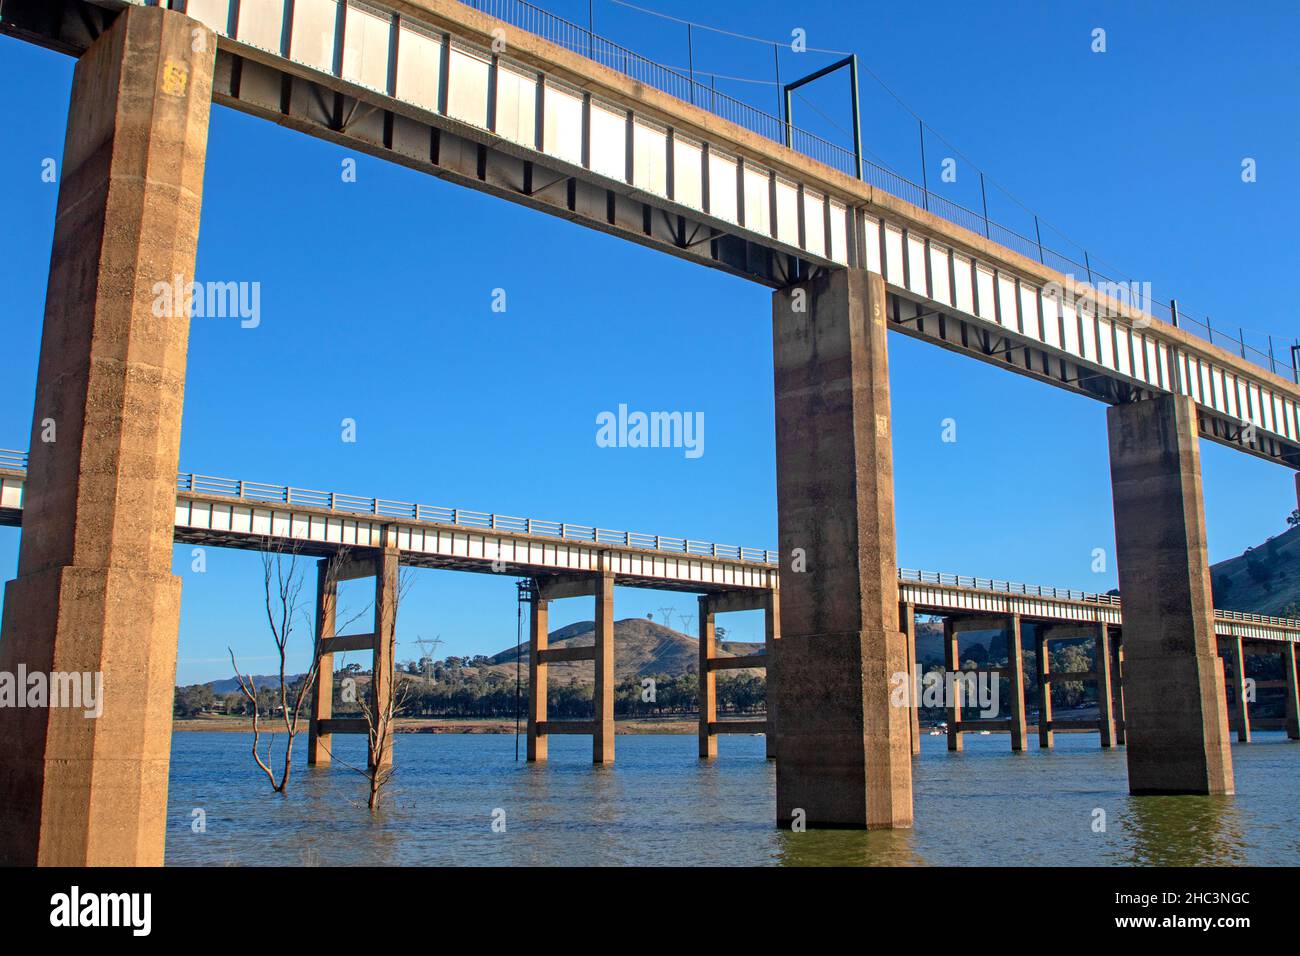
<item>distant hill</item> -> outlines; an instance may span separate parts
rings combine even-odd
[[[1276,536],[1240,556],[1221,561],[1210,568],[1216,608],[1284,616],[1300,616],[1296,609],[1300,604],[1300,526]]]
[[[631,677],[640,678],[657,675],[677,676],[698,671],[699,644],[697,639],[644,618],[630,618],[616,621],[614,625],[616,680]],[[570,647],[591,646],[594,642],[594,621],[583,621],[552,631],[549,638],[550,647]],[[566,662],[549,664],[549,681],[588,683],[591,679],[591,664],[587,662]],[[522,654],[522,663],[526,665],[528,646],[522,643],[518,648],[509,648],[491,657],[487,671],[513,674],[516,658]],[[758,643],[718,641],[717,657],[743,656],[763,652],[764,646]],[[756,673],[745,668],[741,673]]]

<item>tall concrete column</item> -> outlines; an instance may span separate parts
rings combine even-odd
[[[368,759],[371,767],[392,765],[395,722],[391,716],[395,689],[395,640],[399,593],[399,552],[391,539],[392,529],[385,528],[387,544],[375,557],[375,619],[372,667],[372,719],[376,727],[387,728],[376,745],[369,748]]]
[[[319,663],[312,690],[311,710],[308,745],[308,765],[329,766],[332,759],[332,734],[319,732],[319,722],[332,718],[334,663],[334,653],[319,653]],[[318,564],[318,573],[316,607],[316,637],[318,644],[335,636],[337,605],[337,576],[331,569],[332,559],[322,559]]]
[[[910,733],[907,709],[891,706],[890,681],[906,670],[906,638],[899,629],[885,292],[882,277],[859,270],[840,269],[773,294],[774,371],[779,542],[782,559],[781,636],[771,682],[778,708],[777,821],[787,827],[801,810],[806,825],[881,828],[912,826]]]
[[[1113,710],[1113,692],[1111,672],[1111,656],[1109,630],[1107,623],[1099,623],[1094,646],[1094,669],[1097,676],[1096,689],[1098,697],[1100,746],[1104,748],[1111,748],[1115,742],[1115,726]]]
[[[952,618],[943,618],[943,631],[945,662],[945,691],[949,698],[947,712],[947,745],[949,751],[958,752],[963,749],[963,740],[960,727],[962,715],[962,704],[963,686],[961,682],[961,665],[959,649],[959,633]]]
[[[911,751],[914,756],[920,753],[919,703],[920,699],[920,688],[916,670],[917,665],[916,638],[915,605],[907,602],[900,602],[899,609],[901,627],[906,639],[907,657],[908,695],[910,714],[910,729]]]
[[[1232,668],[1231,685],[1235,721],[1237,726],[1237,739],[1241,742],[1250,742],[1251,733],[1248,702],[1246,696],[1245,654],[1240,636],[1227,639]]]
[[[606,570],[600,574],[595,600],[595,652],[594,665],[595,673],[593,703],[594,711],[593,762],[599,764],[613,763],[615,758],[614,678],[614,575]]]
[[[710,730],[710,724],[717,721],[716,702],[716,676],[709,663],[715,655],[715,618],[708,595],[700,595],[699,600],[698,616],[699,624],[699,672],[698,676],[699,742],[699,757],[708,759],[717,756],[717,740]]]
[[[549,602],[540,597],[535,583],[530,606],[529,691],[529,701],[527,719],[527,761],[532,762],[545,762],[548,758],[548,736],[539,730],[547,722],[548,688],[548,664],[542,660],[542,652],[549,648],[548,620]]]
[[[774,588],[767,591],[764,596],[765,642],[765,654],[767,663],[766,678],[766,713],[767,731],[765,735],[766,755],[767,759],[775,759],[777,754],[777,707],[772,688],[773,661],[776,655],[776,644],[780,639],[780,591]]]
[[[1009,616],[1007,625],[1011,699],[1009,703],[1009,713],[1011,724],[1011,750],[1016,751],[1025,751],[1027,746],[1027,722],[1025,702],[1025,678],[1020,615],[1014,614]]]
[[[1289,642],[1281,654],[1286,683],[1285,691],[1286,695],[1285,710],[1286,728],[1288,739],[1300,739],[1300,691],[1298,687],[1297,662],[1297,645]]]
[[[1050,643],[1047,626],[1040,624],[1037,628],[1037,641],[1036,645],[1039,717],[1038,722],[1039,749],[1052,749],[1054,745],[1054,733],[1052,729],[1052,705],[1050,672]]]
[[[39,360],[17,577],[6,586],[0,647],[0,671],[102,675],[102,714],[88,719],[81,708],[0,708],[0,863],[28,865],[161,865],[163,861],[181,582],[171,574],[175,494],[189,322],[182,308],[154,315],[155,284],[192,280],[199,223],[215,45],[210,31],[181,14],[157,8],[126,9],[81,57],[74,70]],[[191,31],[202,31],[208,42],[195,45]]]
[[[1217,656],[1203,504],[1196,404],[1187,396],[1171,395],[1109,407],[1107,411],[1119,581],[1123,601],[1127,658],[1127,758],[1131,794],[1161,793],[1229,794],[1234,790],[1221,662]]]

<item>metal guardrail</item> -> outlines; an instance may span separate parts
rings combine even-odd
[[[248,502],[317,508],[343,514],[413,520],[473,529],[545,537],[700,557],[773,565],[777,564],[777,554],[773,551],[667,536],[608,529],[577,524],[452,508],[187,473],[177,477],[177,490],[184,493],[235,499]]]
[[[1096,594],[1084,591],[959,575],[900,568],[898,574],[900,582],[962,588],[996,593],[1064,600],[1118,607],[1122,604],[1118,595]]]
[[[517,27],[779,143],[785,146],[788,131],[792,149],[847,175],[856,176],[854,152],[787,123],[782,119],[721,92],[678,70],[657,63],[590,30],[522,0],[461,0],[465,5]],[[1300,367],[1277,359],[1270,336],[1267,351],[1246,342],[1243,330],[1235,338],[1222,329],[1213,328],[1208,316],[1201,322],[1183,309],[1150,301],[1137,301],[1124,291],[1130,283],[1105,276],[1081,247],[1083,262],[1044,245],[1038,218],[1034,216],[1034,238],[990,219],[986,210],[979,213],[864,157],[861,180],[1032,259],[1096,288],[1105,284],[1106,290],[1129,306],[1190,331],[1252,363],[1300,383]],[[1289,356],[1291,347],[1280,343]]]
[[[24,452],[10,450],[0,449],[0,469],[6,469],[20,471],[27,471],[28,455]]]

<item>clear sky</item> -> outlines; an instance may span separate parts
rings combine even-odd
[[[760,547],[775,547],[776,526],[769,291],[746,282],[217,107],[212,114],[197,279],[261,283],[261,324],[245,329],[234,318],[192,321],[181,465],[185,471]],[[1061,3],[791,4],[754,0],[742,4],[647,0],[642,5],[741,33],[781,40],[802,27],[811,46],[850,51],[984,172],[1102,259],[1218,324],[1290,341],[1300,332],[1289,288],[1298,272],[1293,224],[1300,218],[1300,96],[1295,64],[1300,18],[1293,4]],[[1095,590],[1116,586],[1114,562],[1094,573],[1093,549],[1114,549],[1103,405],[897,335],[890,342],[900,565]],[[72,59],[0,37],[0,316],[0,447],[24,448],[29,434],[57,186],[41,181],[43,158],[61,158]],[[210,548],[205,574],[191,572],[189,548],[176,548],[175,572],[184,578],[178,681],[229,677],[228,644],[253,671],[271,668],[256,556]],[[415,638],[441,636],[441,654],[494,653],[515,641],[513,578],[420,570],[399,618],[399,659],[416,657]],[[1224,559],[1283,530],[1296,496],[1288,470],[1203,442],[1211,559]],[[705,454],[689,460],[680,449],[598,448],[595,416],[618,408],[704,412]],[[861,82],[865,148],[918,179],[916,120],[866,74]],[[596,29],[667,64],[686,66],[685,27],[596,0]],[[697,32],[696,68],[770,81],[772,47]],[[694,597],[619,588],[616,616],[694,610]],[[977,208],[979,175],[963,158],[956,183],[940,187],[939,166],[953,149],[927,141],[930,184]],[[839,126],[849,125],[842,87],[828,79],[807,94]],[[774,87],[719,80],[719,88],[773,110]],[[783,80],[816,69],[833,57],[782,52]],[[0,578],[15,574],[18,532],[0,528]],[[589,600],[553,604],[552,626],[592,617]],[[761,620],[751,613],[724,620],[736,638],[761,640]],[[586,22],[586,0],[545,0],[549,10]],[[1016,207],[993,191],[991,213],[1010,220]],[[957,420],[957,443],[941,442],[943,419]],[[1256,160],[1258,181],[1242,183],[1242,159]],[[342,419],[356,420],[357,442],[342,442]],[[1094,28],[1106,30],[1106,53],[1092,53]],[[493,312],[493,289],[506,290],[507,312]],[[355,183],[339,175],[349,155],[358,163]]]

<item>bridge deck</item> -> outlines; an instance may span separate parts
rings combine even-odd
[[[701,593],[778,588],[778,557],[776,551],[570,524],[189,474],[177,476],[176,541],[249,550],[266,550],[269,541],[289,542],[305,554],[324,557],[344,549],[378,547],[384,527],[396,526],[401,562],[412,566],[523,576],[596,572],[605,561],[619,585]],[[899,601],[914,605],[917,612],[994,619],[1014,614],[1034,622],[1122,625],[1121,600],[1113,595],[934,572],[899,569]],[[1250,641],[1300,643],[1300,621],[1234,611],[1215,610],[1216,632]],[[0,524],[20,526],[26,474],[24,454],[0,449]]]

